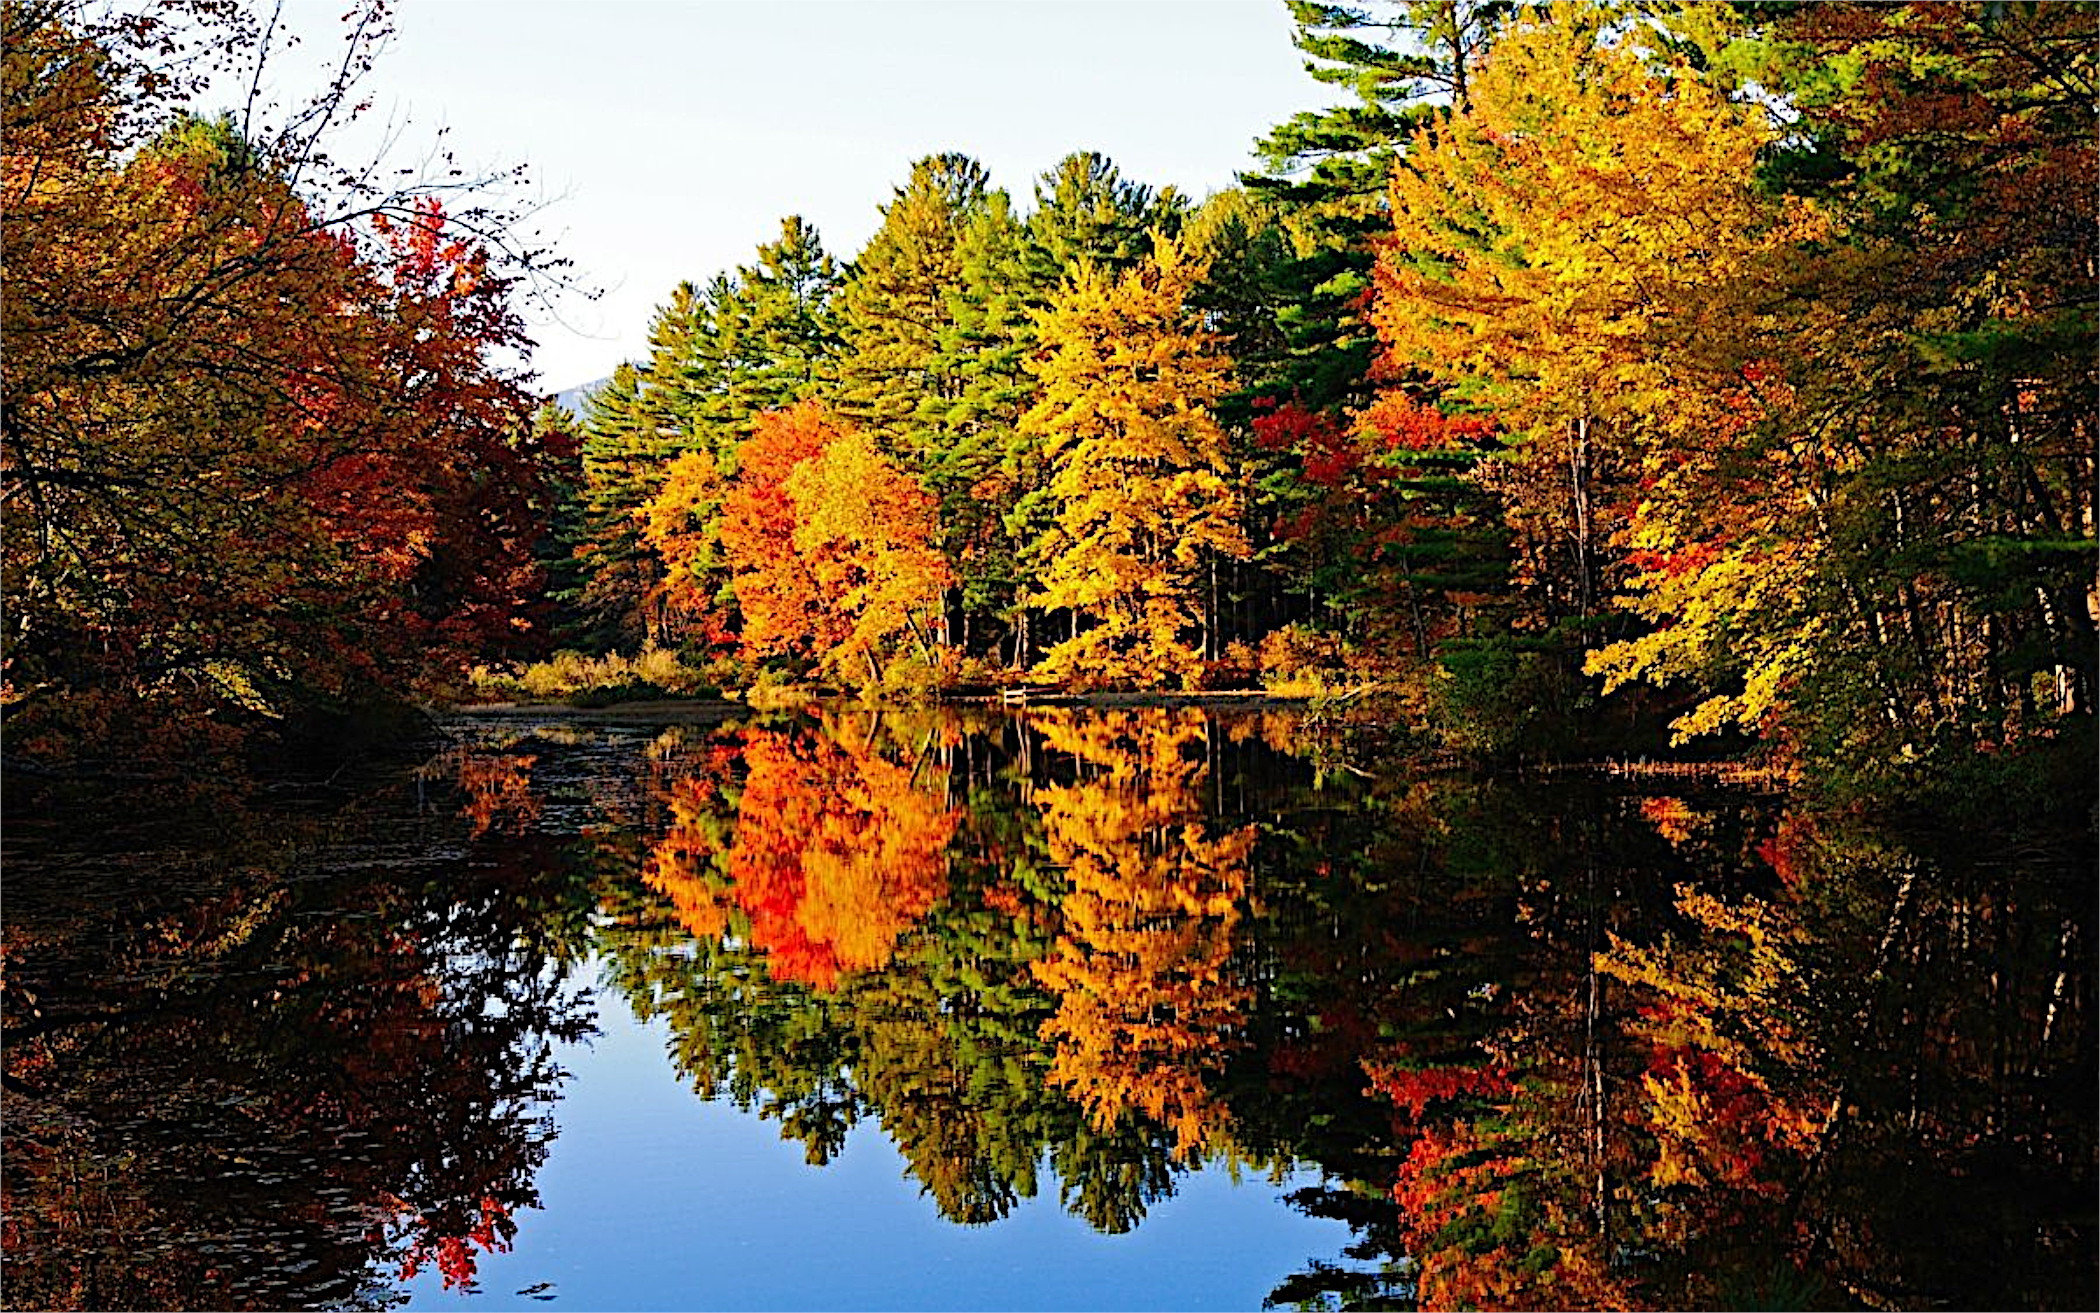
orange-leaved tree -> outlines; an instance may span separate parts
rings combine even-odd
[[[723,499],[719,539],[727,555],[741,619],[741,643],[746,656],[793,655],[811,658],[836,646],[845,637],[843,620],[824,606],[821,587],[794,540],[799,516],[787,482],[797,467],[820,454],[840,431],[838,423],[820,403],[805,402],[759,416],[751,436],[736,448],[736,472]]]
[[[881,685],[889,672],[884,667],[907,637],[928,655],[928,631],[952,577],[935,539],[931,497],[861,432],[843,423],[816,400],[759,416],[753,436],[736,449],[737,472],[722,500],[718,534],[742,616],[745,654],[799,656],[827,676]],[[711,539],[690,532],[659,538],[673,579],[710,565]],[[662,518],[676,526],[687,481],[667,482],[649,511],[652,525]]]

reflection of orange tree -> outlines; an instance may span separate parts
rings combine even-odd
[[[721,1094],[780,1123],[785,1136],[802,1142],[812,1163],[827,1162],[862,1116],[876,1115],[916,1177],[951,1221],[989,1223],[1036,1193],[1047,1164],[1065,1206],[1102,1231],[1127,1231],[1173,1189],[1173,1128],[1134,1114],[1097,1131],[1077,1098],[1044,1085],[1054,1048],[1042,1029],[1058,1005],[1030,965],[1050,951],[1063,916],[1042,815],[1008,788],[1031,778],[1006,769],[946,713],[931,723],[884,713],[881,739],[867,720],[839,716],[805,729],[747,727],[724,738],[731,759],[661,789],[671,824],[644,864],[646,884],[661,896],[622,910],[621,925],[603,940],[619,986],[645,1016],[664,1015],[675,1033],[674,1059],[705,1095]],[[752,889],[735,874],[768,850],[795,859],[824,844],[825,824],[856,811],[825,792],[897,793],[916,787],[927,795],[880,825],[852,831],[877,851],[903,852],[905,868],[920,861],[915,845],[883,840],[880,831],[926,811],[942,822],[919,832],[938,836],[950,819],[933,797],[959,799],[923,918],[895,935],[878,966],[839,970],[826,988],[786,973],[779,955],[760,944],[761,920],[744,903]],[[915,743],[932,748],[922,763],[859,771],[851,761],[870,755],[865,743]],[[761,820],[752,795],[769,777],[797,785],[777,816]],[[792,871],[809,891],[838,873],[821,863]],[[835,909],[852,907],[850,887],[822,895]],[[1179,773],[1167,783],[1193,797]]]
[[[537,757],[525,754],[461,752],[456,761],[457,782],[465,797],[464,813],[472,825],[472,837],[479,838],[495,830],[520,828],[539,816],[541,802],[531,787],[530,771]]]
[[[945,851],[959,817],[945,802],[941,774],[891,760],[880,753],[874,722],[842,715],[828,718],[821,734],[749,731],[741,754],[746,773],[732,837],[725,850],[720,832],[721,786],[707,775],[677,779],[671,787],[672,825],[644,865],[644,880],[673,899],[682,921],[694,935],[711,939],[740,927],[753,947],[765,952],[773,976],[832,991],[844,974],[878,969],[887,962],[900,936],[940,898],[946,887]]]
[[[1200,763],[1187,755],[1206,733],[1202,715],[1192,712],[1076,716],[1048,713],[1037,721],[1049,749],[1078,759],[1078,779],[1037,790],[1052,861],[1063,868],[1069,892],[1062,903],[1063,928],[1050,954],[1032,965],[1037,978],[1058,996],[1058,1009],[1041,1031],[1056,1047],[1048,1079],[1081,1099],[1095,1128],[1106,1132],[1133,1111],[1173,1128],[1181,1155],[1199,1154],[1219,1138],[1224,1111],[1207,1086],[1241,1042],[1240,1027],[1253,993],[1227,971],[1245,903],[1253,826],[1214,836],[1201,824]]]

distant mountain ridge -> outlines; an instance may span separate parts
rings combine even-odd
[[[557,392],[551,397],[554,403],[579,419],[583,418],[584,405],[588,396],[611,381],[611,376],[607,376]]]

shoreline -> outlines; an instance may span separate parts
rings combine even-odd
[[[873,710],[952,707],[1025,709],[1032,706],[1077,706],[1102,708],[1191,706],[1255,710],[1303,709],[1315,701],[1311,695],[1254,690],[1165,691],[1028,692],[1022,696],[1002,692],[932,698],[922,702],[862,702],[843,696],[816,696],[763,708],[732,698],[661,698],[614,702],[598,706],[579,706],[568,702],[503,700],[446,704],[426,708],[432,716],[521,716],[554,714],[566,717],[694,717],[762,713],[808,706],[853,706]]]

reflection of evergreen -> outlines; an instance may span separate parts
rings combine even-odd
[[[962,817],[946,850],[943,897],[905,930],[880,968],[846,972],[829,991],[784,981],[735,928],[696,940],[633,882],[608,884],[601,948],[637,1010],[671,1020],[677,1062],[701,1087],[773,1116],[821,1162],[859,1117],[875,1116],[945,1217],[974,1224],[1003,1216],[1055,1172],[1063,1206],[1105,1232],[1133,1228],[1184,1172],[1173,1131],[1127,1105],[1098,1125],[1050,1081],[1058,997],[1037,965],[1053,952],[1120,952],[1098,927],[1071,947],[1075,854],[1095,864],[1097,913],[1113,933],[1171,931],[1182,911],[1117,912],[1120,881],[1179,878],[1173,855],[1258,824],[1220,985],[1247,997],[1204,1064],[1202,1097],[1223,1113],[1203,1141],[1235,1162],[1317,1166],[1324,1180],[1290,1196],[1296,1209],[1349,1223],[1355,1240],[1275,1285],[1275,1305],[1366,1308],[1462,1303],[1822,1303],[1848,1287],[1893,1300],[2077,1302],[2086,1292],[2059,1256],[2091,1251],[2093,1049],[2090,867],[2038,880],[2031,852],[2010,863],[1941,840],[1934,855],[1825,820],[1772,827],[1774,802],[1565,779],[1487,779],[1387,762],[1365,771],[1340,747],[1310,762],[1291,755],[1290,726],[1208,723],[1147,764],[1142,732],[1032,715],[944,729],[901,726],[880,746]],[[734,830],[734,781],[723,787],[721,834]],[[1989,1271],[1959,1262],[1960,1241],[1991,1259]],[[1127,865],[1107,849],[1120,833],[1139,846]]]
[[[837,1001],[799,985],[773,981],[761,955],[741,945],[694,939],[674,918],[635,891],[614,885],[605,910],[613,920],[599,931],[598,946],[610,985],[628,999],[641,1021],[664,1020],[671,1033],[670,1059],[704,1098],[726,1097],[739,1107],[782,1122],[784,1132],[804,1142],[810,1163],[821,1164],[836,1156],[864,1108],[847,1075],[857,1056],[836,1021]]]
[[[2100,1106],[2100,1056],[2095,1047],[2095,875],[2088,812],[2067,798],[2046,814],[1987,830],[1879,829],[1850,818],[1791,818],[1772,851],[1804,898],[1774,898],[1774,907],[1800,928],[1807,981],[1801,998],[1814,1004],[1798,1021],[1830,1058],[1823,1091],[1840,1109],[1789,1196],[1814,1255],[1856,1292],[1880,1301],[1960,1307],[2087,1307],[2099,1303],[2095,1108]]]
[[[1055,1103],[1043,1097],[1043,1056],[1035,1035],[1047,1008],[1028,978],[1027,964],[1042,948],[1025,923],[985,907],[974,898],[997,873],[964,865],[973,847],[967,840],[955,851],[954,898],[932,914],[887,971],[851,987],[863,1043],[856,1080],[913,1171],[950,1220],[972,1224],[1004,1218],[1020,1198],[1034,1198],[1042,1147],[1052,1134]]]
[[[1074,1103],[1063,1103],[1063,1132],[1051,1146],[1049,1158],[1061,1181],[1060,1200],[1064,1207],[1103,1233],[1120,1234],[1135,1228],[1150,1206],[1173,1196],[1176,1170],[1171,1136],[1127,1118],[1105,1133],[1093,1129]]]

